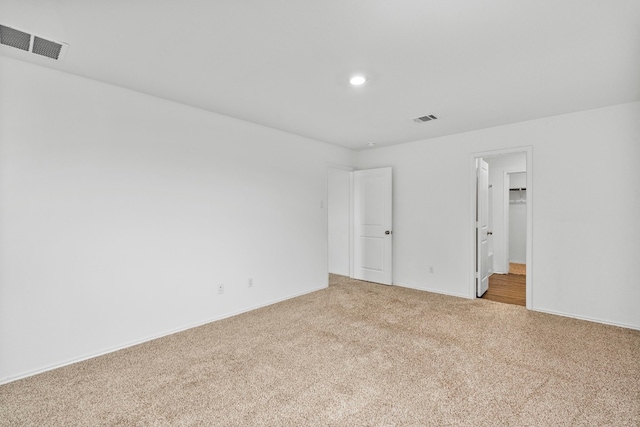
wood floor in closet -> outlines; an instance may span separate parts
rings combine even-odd
[[[482,298],[494,301],[517,305],[526,306],[526,275],[516,274],[508,273],[510,274],[494,274],[489,277],[489,288],[482,297]]]

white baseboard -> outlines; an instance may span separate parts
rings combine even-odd
[[[213,317],[202,321],[177,328],[120,345],[112,348],[51,365],[33,370],[13,376],[2,378],[0,380],[0,385],[8,383],[49,371],[97,357],[111,353],[140,344],[207,324],[216,321],[231,317],[277,303],[308,294],[327,288],[327,285],[299,293],[294,294],[254,306],[234,312]]]
[[[578,315],[567,313],[551,310],[535,308],[530,309],[534,311],[571,318],[609,325],[614,326],[635,330],[640,330],[640,325],[633,325],[602,319],[585,316]]]
[[[469,300],[469,296],[465,294],[461,294],[449,292],[445,292],[427,287],[425,287],[397,282],[394,282],[393,285],[411,289],[424,291],[434,293],[450,296],[464,298]]]
[[[565,317],[588,321],[635,330],[640,330],[640,325],[634,325],[603,319],[566,313],[552,310],[540,309],[535,307],[530,310]],[[394,285],[412,289],[425,291],[440,294],[468,299],[470,299],[468,295],[452,293],[450,292],[444,292],[430,288],[396,282],[395,281]]]
[[[294,294],[234,312],[217,316],[192,324],[170,330],[165,332],[126,343],[119,346],[66,361],[30,371],[15,376],[7,377],[0,379],[0,385],[8,383],[66,366],[114,352],[159,338],[177,333],[209,323],[231,317],[277,303],[325,289],[328,286],[323,286],[306,291]],[[602,319],[584,316],[544,309],[532,308],[533,311],[556,315],[620,327],[635,330],[640,330],[640,325],[633,325]],[[393,285],[407,288],[439,294],[469,299],[468,295],[446,292],[430,288],[396,282]]]

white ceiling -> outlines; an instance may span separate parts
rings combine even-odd
[[[438,0],[173,0],[0,0],[0,23],[70,45],[63,63],[3,46],[1,54],[357,150],[372,142],[383,146],[495,126],[569,112],[640,100],[640,0]],[[364,87],[351,87],[346,80],[357,71],[371,78]],[[437,121],[417,124],[411,119],[428,114],[439,116]]]

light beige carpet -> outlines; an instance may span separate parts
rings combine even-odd
[[[0,386],[0,426],[15,426],[172,425],[233,426],[561,426],[636,426],[640,424],[640,332],[528,311],[522,307],[481,300],[469,300],[334,277],[328,289],[12,383]]]

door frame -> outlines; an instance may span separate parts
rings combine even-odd
[[[476,159],[483,158],[496,157],[509,154],[526,153],[527,193],[526,247],[526,266],[527,270],[526,279],[526,308],[530,310],[534,308],[533,299],[533,197],[533,146],[524,146],[505,149],[501,149],[472,153],[470,157],[470,183],[469,190],[470,194],[469,231],[470,262],[469,287],[469,299],[476,299],[476,259],[477,255],[476,240],[476,205],[477,201],[476,186],[477,173],[476,170]]]
[[[329,192],[328,177],[331,169],[349,172],[349,219],[348,217],[349,225],[349,277],[353,277],[353,173],[356,169],[351,166],[341,164],[326,162],[327,169],[326,188],[325,194],[326,206],[325,212],[327,236],[326,239],[327,245],[326,249],[327,263],[327,272],[329,269],[329,247],[328,243],[329,239],[328,233],[329,213]]]

